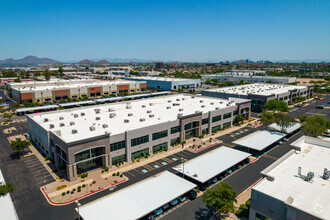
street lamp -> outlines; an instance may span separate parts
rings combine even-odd
[[[79,200],[75,200],[76,205],[77,203],[78,216],[78,220],[80,220],[80,216],[79,209],[81,205],[79,202]]]
[[[183,179],[184,177],[184,162],[186,162],[188,160],[182,157],[181,160],[181,161],[183,164]]]

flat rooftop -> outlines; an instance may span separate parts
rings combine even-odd
[[[11,197],[9,193],[4,196],[0,196],[0,207],[1,219],[12,220],[17,220],[19,219],[16,212],[15,208],[11,199]],[[3,183],[4,185],[5,181],[2,173],[0,169],[0,184]]]
[[[289,134],[295,131],[301,127],[301,123],[294,123],[290,126],[284,129],[284,131],[282,131],[280,126],[279,126],[275,123],[273,123],[269,125],[268,128],[270,130],[277,131]]]
[[[248,153],[244,152],[224,146],[220,147],[220,148],[213,150],[187,162],[184,163],[184,175],[188,176],[202,183],[207,181],[240,162],[251,155]],[[173,168],[173,169],[182,173],[183,172],[183,168],[182,164],[179,165]]]
[[[282,162],[266,173],[274,178],[274,181],[270,181],[265,178],[253,188],[256,190],[271,196],[285,202],[291,197],[293,203],[289,202],[290,205],[307,213],[315,215],[322,219],[330,219],[330,181],[321,178],[324,168],[330,168],[330,141],[324,141],[314,138],[303,136],[292,144],[293,146],[300,147],[302,151],[291,154],[288,158],[283,158]],[[305,181],[298,176],[298,167],[302,167],[302,174],[305,175],[310,171],[314,172],[315,176],[311,182]]]
[[[51,131],[67,143],[98,136],[108,133],[112,135],[119,134],[124,132],[170,121],[176,121],[178,114],[182,114],[182,116],[194,114],[198,111],[205,113],[211,111],[236,106],[236,102],[227,100],[215,98],[198,96],[181,95],[175,95],[163,96],[155,98],[143,99],[133,101],[107,104],[92,106],[81,108],[69,109],[60,111],[36,114],[28,116],[46,130]],[[74,129],[77,133],[71,133]]]
[[[46,90],[63,89],[87,87],[92,87],[117,85],[133,83],[134,83],[135,85],[136,81],[122,80],[107,81],[101,80],[63,80],[61,81],[47,81],[47,83],[28,84],[24,84],[18,85],[12,84],[11,87],[12,88],[19,91],[41,91]]]
[[[233,143],[241,146],[256,150],[261,151],[267,147],[281,139],[287,135],[287,134],[275,131],[260,130],[262,131],[257,131],[252,133],[237,140],[233,141]]]
[[[289,77],[273,76],[259,76],[251,75],[253,76],[241,75],[234,74],[226,73],[228,74],[224,73],[217,73],[213,75],[206,75],[209,76],[217,76],[232,77],[241,78],[245,77],[244,78],[248,77],[252,79],[281,79],[294,79],[297,77]],[[252,72],[254,72],[253,70]]]
[[[221,93],[243,95],[254,94],[268,96],[274,94],[279,94],[291,91],[291,90],[300,89],[304,89],[308,87],[304,86],[289,85],[277,84],[269,84],[258,83],[254,84],[249,84],[236,86],[228,87],[220,89],[216,89],[206,90],[209,91]]]
[[[194,80],[196,81],[200,81],[200,79],[184,78],[178,78],[162,77],[145,76],[140,76],[142,77],[130,77],[126,79],[132,78],[133,79],[148,80],[161,81],[178,82],[190,81]]]
[[[79,209],[79,213],[85,220],[103,220],[114,219],[119,220],[134,219],[138,219],[146,215],[163,206],[171,201],[195,188],[197,186],[190,182],[167,171],[155,175],[107,196],[82,206]]]

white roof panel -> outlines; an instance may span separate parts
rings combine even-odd
[[[289,134],[293,132],[294,131],[295,131],[301,127],[301,123],[294,123],[293,125],[285,129],[285,133],[288,133]],[[277,131],[282,132],[280,127],[275,123],[271,124],[267,127],[271,130],[273,130]]]
[[[214,150],[213,150],[198,157],[189,161],[184,163],[184,174],[202,183],[203,183],[214,177],[233,166],[243,160],[250,156],[250,154],[245,152],[223,146],[219,148]],[[182,173],[183,172],[183,168],[182,164],[172,168]]]
[[[82,206],[78,209],[80,214],[85,220],[103,220],[114,219],[118,220],[137,219],[142,217],[165,205],[166,204],[196,187],[196,185],[167,171],[163,172],[132,185],[95,201]]]
[[[0,207],[1,219],[11,220],[15,220],[19,219],[16,212],[15,208],[11,199],[11,197],[9,193],[4,196],[0,196]],[[1,170],[0,171],[0,184],[3,183],[5,183],[4,177],[3,176]]]
[[[261,130],[263,131],[257,131],[233,142],[235,144],[249,148],[260,151],[264,149],[279,140],[286,136],[286,134],[281,132],[273,131]]]

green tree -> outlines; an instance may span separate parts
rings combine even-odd
[[[318,115],[313,115],[315,116],[310,116],[306,118],[306,122],[303,125],[303,131],[307,134],[313,137],[316,137],[322,135],[326,130],[330,128],[329,122],[327,122],[326,118]]]
[[[51,75],[49,71],[45,71],[43,74],[45,78],[45,80],[48,80],[46,81],[50,80],[50,77]]]
[[[16,108],[20,107],[20,104],[15,102],[13,105],[14,108]]]
[[[19,138],[17,138],[16,141],[12,141],[11,144],[11,149],[13,150],[19,154],[22,152],[24,152],[27,147],[28,147],[29,143],[29,141],[25,140],[23,141]]]
[[[233,122],[236,126],[237,125],[241,124],[241,122],[243,122],[245,118],[243,118],[245,117],[240,114],[236,114],[238,115],[235,115]]]
[[[13,81],[16,82],[21,82],[20,78],[18,77]]]
[[[286,132],[286,130],[287,128],[292,126],[295,122],[295,119],[289,115],[287,114],[281,113],[279,113],[275,115],[275,123],[280,127],[281,131],[282,132]]]
[[[203,194],[202,198],[203,202],[207,204],[210,207],[221,213],[226,213],[235,211],[234,202],[236,202],[237,193],[228,183],[224,182],[223,182],[213,189],[207,189],[207,191]]]
[[[261,121],[262,123],[267,125],[268,124],[274,123],[275,122],[275,118],[273,113],[272,112],[264,111],[263,112],[259,114],[259,116],[261,119]]]
[[[63,68],[61,65],[58,69],[59,76],[62,77],[64,76],[63,69]]]
[[[13,191],[15,187],[9,182],[6,182],[8,183],[2,184],[0,182],[0,196],[3,196],[10,192],[14,192]]]
[[[275,111],[283,112],[287,112],[289,111],[289,107],[288,106],[284,101],[275,100],[271,100],[267,102],[264,106],[265,109],[268,110],[273,111],[275,114]]]

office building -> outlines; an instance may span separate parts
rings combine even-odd
[[[227,74],[221,74],[217,73],[219,74],[205,75],[201,75],[203,84],[205,81],[209,80],[216,79],[220,82],[232,81],[235,85],[236,84],[242,81],[250,83],[264,83],[269,82],[267,83],[284,84],[292,83],[296,82],[296,77],[289,77],[269,76],[261,76],[247,75]]]
[[[57,167],[66,166],[68,180],[75,180],[78,174],[93,168],[110,166],[119,162],[135,160],[140,157],[168,148],[172,145],[180,143],[184,140],[199,136],[204,133],[210,133],[232,125],[234,115],[238,114],[241,105],[246,106],[246,102],[198,96],[175,95],[169,96],[102,105],[29,115],[27,117],[30,139],[47,155],[54,161]]]

